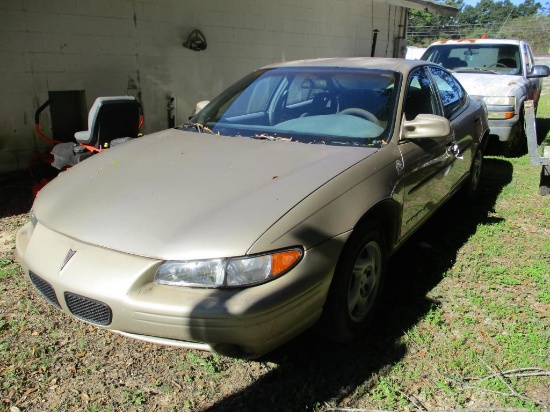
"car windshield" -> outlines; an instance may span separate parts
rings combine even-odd
[[[187,123],[180,128],[229,136],[240,136],[259,139],[278,140],[335,145],[378,146],[388,141],[394,123],[398,88],[401,75],[393,71],[335,68],[290,68],[286,67],[256,71],[235,84],[211,102]]]
[[[422,57],[422,59],[439,64],[448,69],[458,72],[478,72],[483,73],[489,72],[499,74],[510,74],[514,75],[521,74],[521,63],[519,46],[506,44],[488,44],[484,45],[466,42],[463,44],[448,44],[431,46]]]

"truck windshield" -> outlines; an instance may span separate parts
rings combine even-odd
[[[518,45],[496,44],[477,44],[466,43],[462,44],[446,44],[430,46],[421,59],[439,64],[448,69],[458,72],[488,72],[500,74],[510,74],[514,75],[521,74],[521,64],[520,51]]]

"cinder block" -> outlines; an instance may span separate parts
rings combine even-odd
[[[128,37],[130,34],[130,25],[134,25],[130,20],[117,18],[98,17],[93,19],[93,26],[91,27],[93,30],[93,34],[100,36],[115,37]]]
[[[126,19],[133,20],[135,14],[137,19],[136,10],[136,3],[128,1],[111,1],[111,17]]]
[[[61,25],[60,15],[53,13],[25,12],[26,27],[29,32],[48,33],[65,33],[65,28]]]
[[[143,8],[144,14],[142,18],[146,20],[158,22],[170,21],[170,15],[172,12],[172,7],[160,6],[157,4],[150,4],[144,3]]]
[[[96,18],[91,16],[73,15],[59,15],[59,19],[58,23],[61,28],[63,33],[67,36],[82,35],[94,35],[96,30],[94,24]]]
[[[116,2],[109,0],[95,0],[91,1],[76,1],[76,10],[79,15],[85,16],[112,17],[112,4]]]
[[[207,37],[207,41],[212,45],[218,42],[222,42],[226,43],[235,41],[235,33],[236,29],[229,27],[210,27],[205,35]]]
[[[22,11],[24,8],[24,4],[25,3],[20,0],[2,0],[0,3],[0,10],[17,10]]]
[[[52,5],[50,1],[50,12],[54,11],[55,13],[59,14],[74,15],[78,15],[78,6],[80,2],[73,0],[55,0]],[[44,2],[47,3],[49,2]]]
[[[0,73],[2,73],[2,76],[7,76],[11,77],[15,74],[25,72],[27,68],[25,58],[22,53],[12,52],[4,52],[0,51]]]
[[[224,12],[222,16],[222,21],[221,25],[224,27],[238,28],[242,28],[245,27],[245,16],[243,13],[235,12]]]
[[[3,32],[11,32],[28,31],[26,16],[27,12],[16,10],[2,10],[0,13],[0,29]]]
[[[205,10],[199,10],[199,19],[198,23],[202,26],[223,26],[223,12],[219,11]]]
[[[29,39],[33,34],[25,32],[21,32],[7,31],[0,30],[0,51],[7,52],[19,53],[23,53],[31,48],[35,43]],[[37,43],[41,43],[40,35],[37,39]]]
[[[243,27],[247,29],[257,30],[260,31],[265,29],[265,21],[270,17],[257,13],[247,13],[243,15]]]
[[[33,53],[29,55],[31,60],[31,70],[34,72],[42,72],[46,73],[53,72],[65,72],[66,68],[65,63],[65,56],[61,53]]]

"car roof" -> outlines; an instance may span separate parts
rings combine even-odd
[[[497,44],[514,45],[518,45],[523,41],[516,39],[459,39],[455,40],[442,40],[434,42],[429,46],[450,44],[454,45],[475,44]]]
[[[390,70],[403,73],[407,73],[413,68],[428,64],[424,61],[396,58],[390,58],[350,57],[348,58],[325,58],[300,60],[276,63],[263,67],[266,68],[299,67],[321,67],[344,68],[356,68],[373,69]]]

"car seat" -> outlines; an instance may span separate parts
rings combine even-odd
[[[320,92],[313,96],[311,103],[307,109],[307,112],[301,116],[314,116],[321,115],[332,114],[336,113],[337,107],[337,103],[335,97],[328,92]]]
[[[517,63],[515,59],[513,58],[501,58],[498,60],[498,64],[505,66],[508,68],[517,68]]]
[[[457,57],[450,57],[446,59],[446,60],[443,64],[444,67],[451,70],[462,67],[467,67],[467,62]]]

